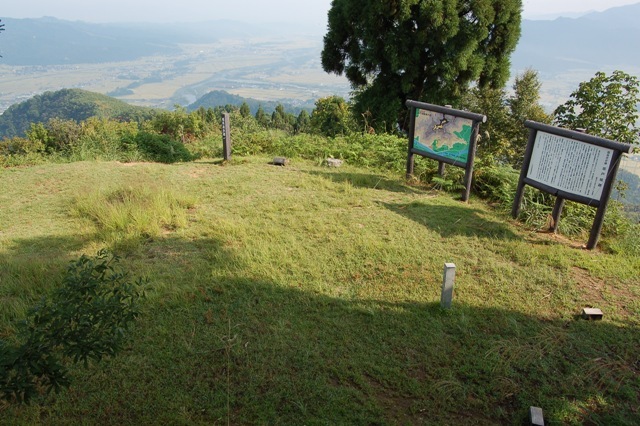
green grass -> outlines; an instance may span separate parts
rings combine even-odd
[[[134,275],[150,278],[144,311],[125,350],[115,358],[84,368],[75,366],[73,387],[57,395],[44,396],[30,406],[0,405],[1,424],[521,424],[531,405],[543,407],[548,423],[583,424],[637,424],[640,419],[640,357],[640,260],[635,257],[579,249],[585,243],[529,231],[476,199],[465,205],[451,195],[410,187],[392,176],[350,167],[328,169],[298,160],[286,167],[269,166],[269,158],[250,157],[222,165],[205,161],[173,165],[88,162],[44,165],[0,170],[3,187],[0,197],[0,336],[8,336],[29,305],[58,284],[68,261],[108,246],[123,254],[122,266]],[[457,271],[453,310],[443,312],[438,305],[444,262],[455,262]],[[606,315],[602,322],[586,322],[576,317],[587,306],[600,307]]]

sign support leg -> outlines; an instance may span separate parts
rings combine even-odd
[[[555,205],[552,214],[552,223],[549,230],[555,233],[557,232],[560,218],[565,203],[565,199],[561,197],[557,197]]]

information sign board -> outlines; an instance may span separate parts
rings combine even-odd
[[[572,194],[599,201],[602,196],[605,181],[610,168],[614,150],[545,132],[538,131],[536,137],[527,174],[527,178],[543,184]]]
[[[411,121],[409,131],[409,143],[407,165],[407,177],[413,176],[415,154],[439,161],[439,173],[443,173],[445,163],[466,169],[464,181],[465,190],[462,195],[462,200],[466,202],[469,198],[477,138],[480,124],[486,121],[486,116],[465,111],[458,110],[445,106],[439,106],[410,100],[405,104],[411,108]]]
[[[591,249],[596,247],[604,217],[622,154],[631,152],[631,145],[593,136],[583,133],[531,121],[526,121],[525,126],[531,129],[512,211],[514,219],[519,215],[526,184],[556,196],[556,203],[552,215],[552,230],[556,231],[565,200],[570,200],[598,208],[587,247]]]

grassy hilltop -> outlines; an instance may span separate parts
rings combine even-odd
[[[0,336],[7,339],[30,305],[57,286],[69,261],[106,247],[121,255],[123,266],[134,275],[150,279],[142,313],[123,352],[98,364],[72,367],[73,384],[67,391],[40,397],[30,407],[0,403],[1,424],[521,424],[531,406],[542,406],[548,423],[585,424],[637,424],[640,395],[640,258],[579,248],[584,242],[532,231],[474,197],[467,205],[450,194],[407,185],[394,175],[348,166],[336,170],[298,159],[286,167],[269,166],[270,157],[248,156],[225,164],[208,160],[176,164],[101,162],[91,161],[0,169],[0,283]],[[443,263],[455,262],[457,273],[453,310],[446,312],[439,308]],[[600,307],[606,315],[601,322],[588,322],[577,318],[583,307]]]

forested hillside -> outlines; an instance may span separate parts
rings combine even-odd
[[[251,114],[255,115],[261,106],[264,112],[270,114],[275,111],[278,105],[282,105],[287,111],[297,115],[304,109],[310,112],[314,107],[313,103],[305,103],[301,105],[294,105],[272,101],[267,101],[241,97],[241,96],[231,94],[225,91],[217,90],[208,93],[186,108],[191,111],[201,108],[212,108],[223,107],[229,105],[239,107],[244,103],[248,104]]]
[[[91,117],[110,118],[125,120],[134,120],[151,116],[152,110],[148,108],[133,106],[127,103],[108,96],[79,89],[64,89],[54,92],[48,92],[34,97],[24,102],[12,106],[0,116],[0,139],[18,136],[23,136],[33,123],[45,123],[54,118],[66,120],[82,121]]]

